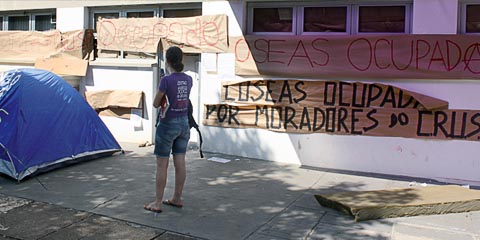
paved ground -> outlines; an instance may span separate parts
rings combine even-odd
[[[409,186],[413,179],[397,179],[336,173],[271,162],[207,153],[205,158],[218,157],[232,160],[226,164],[200,159],[197,151],[189,151],[187,158],[188,177],[184,195],[184,209],[165,206],[163,212],[159,214],[144,211],[142,206],[154,198],[155,161],[152,155],[153,146],[141,148],[130,144],[121,144],[126,153],[58,169],[18,183],[9,178],[0,176],[0,239],[156,239],[307,239],[391,239],[480,240],[480,212],[384,219],[355,223],[351,217],[321,206],[315,201],[314,194],[340,190],[363,190],[386,189]],[[173,164],[169,170],[166,197],[173,193]]]

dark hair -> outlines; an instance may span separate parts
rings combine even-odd
[[[166,60],[167,62],[175,71],[180,72],[184,69],[184,65],[182,62],[183,58],[183,54],[182,50],[179,47],[173,46],[169,48],[168,48],[166,52]]]

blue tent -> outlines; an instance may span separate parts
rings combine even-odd
[[[0,172],[9,175],[19,181],[25,177],[31,174],[49,170],[64,164],[87,160],[112,154],[122,149],[98,115],[78,92],[60,77],[48,71],[37,69],[17,69],[1,73],[0,78]]]

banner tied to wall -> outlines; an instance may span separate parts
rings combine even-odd
[[[478,79],[480,75],[480,35],[445,35],[391,34],[390,35],[302,36],[267,36],[251,35],[243,37],[231,37],[229,52],[235,53],[235,71],[237,75],[274,75],[298,77],[303,77],[372,79]]]
[[[59,57],[67,57],[83,59],[88,59],[89,55],[93,49],[93,30],[89,29],[80,30],[65,32],[63,33],[57,30],[43,32],[35,31],[0,31],[0,51],[2,51],[0,59],[7,61],[15,60],[30,61],[34,62],[37,59],[41,59],[54,56]]]
[[[281,132],[296,133],[324,133],[344,135],[355,135],[439,139],[453,139],[475,141],[480,141],[480,110],[456,110],[448,109],[448,102],[388,85],[334,81],[315,81],[281,80],[269,81],[265,80],[230,83],[223,84],[222,96],[223,104],[207,104],[204,108],[203,125],[236,128],[258,128]]]
[[[195,17],[175,18],[131,18],[109,19],[100,19],[97,23],[97,43],[98,49],[125,51],[146,52],[157,52],[157,46],[160,40],[164,39],[163,44],[164,50],[173,45],[181,47],[184,52],[191,53],[209,53],[226,52],[228,48],[227,15],[208,15]]]

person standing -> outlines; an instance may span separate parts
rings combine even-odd
[[[160,120],[156,130],[154,154],[156,157],[157,166],[156,173],[156,186],[155,184],[156,196],[155,201],[144,205],[144,209],[149,211],[158,212],[162,212],[162,204],[169,205],[180,208],[183,207],[182,194],[186,178],[186,171],[185,156],[190,136],[190,129],[188,119],[188,115],[189,97],[193,82],[191,77],[182,72],[184,68],[183,59],[183,51],[179,48],[174,46],[167,49],[166,54],[166,61],[171,73],[161,79],[158,90],[153,102],[153,106],[157,108],[161,107],[162,103],[166,101],[170,104]],[[167,179],[167,171],[169,163],[170,154],[173,154],[173,161],[175,169],[175,185],[173,197],[163,200],[164,191]]]

